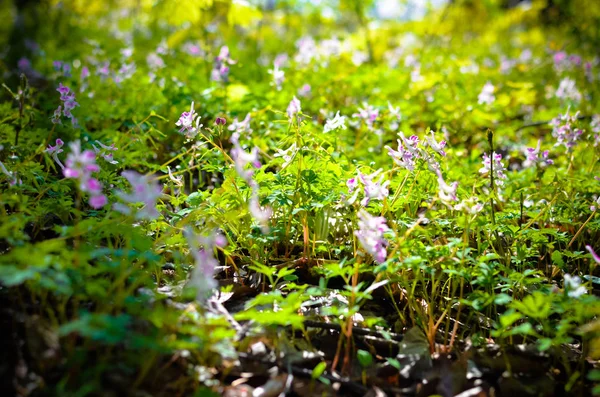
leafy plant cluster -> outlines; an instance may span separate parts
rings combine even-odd
[[[453,2],[417,21],[369,21],[370,4],[343,0],[331,17],[318,6],[286,1],[261,3],[200,0],[181,2],[167,0],[112,3],[44,2],[25,12],[36,27],[22,42],[4,41],[23,55],[11,65],[8,51],[0,67],[6,76],[0,106],[0,296],[7,339],[3,377],[19,394],[94,395],[100,390],[149,394],[223,392],[260,342],[266,345],[276,361],[302,351],[318,354],[308,373],[313,387],[358,374],[362,386],[373,386],[369,370],[381,365],[418,382],[427,377],[416,369],[440,355],[470,358],[493,345],[505,353],[530,346],[552,366],[545,374],[558,382],[557,391],[586,393],[600,378],[593,361],[600,358],[600,303],[597,297],[600,230],[600,109],[598,105],[600,70],[593,22],[600,14],[593,6],[577,28],[548,22],[560,5],[535,0],[530,6],[507,9],[499,2]],[[398,352],[385,354],[362,339],[359,332],[376,334],[386,343],[405,338]],[[329,328],[335,335],[333,346],[319,346],[315,328]],[[518,380],[519,373],[507,359],[502,368]]]

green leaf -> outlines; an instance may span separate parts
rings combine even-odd
[[[373,358],[371,354],[367,351],[358,349],[360,350],[357,351],[357,356],[359,363],[361,367],[365,368],[369,367],[372,363],[373,362]]]

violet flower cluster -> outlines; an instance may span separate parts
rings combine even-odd
[[[222,46],[220,50],[219,54],[215,59],[211,73],[211,79],[216,82],[227,83],[229,79],[229,72],[230,70],[229,65],[237,63],[231,59],[229,49],[227,46]]]
[[[100,155],[105,161],[111,164],[118,164],[118,162],[113,159],[113,152],[119,149],[115,147],[114,143],[109,146],[105,145],[101,142],[98,140],[94,141],[99,147],[100,148],[96,147],[92,142],[92,146],[96,154]]]
[[[59,87],[57,90],[60,94],[60,98],[62,102],[54,112],[53,116],[51,117],[52,123],[57,124],[61,124],[61,115],[66,117],[70,119],[73,127],[77,128],[79,126],[77,118],[75,118],[71,111],[80,104],[75,100],[75,96],[72,90],[61,83],[59,83]]]
[[[132,187],[131,193],[126,193],[122,191],[115,191],[116,196],[125,202],[131,204],[144,203],[143,209],[136,211],[135,218],[141,220],[150,220],[158,218],[159,213],[156,207],[157,200],[161,197],[163,188],[157,181],[150,178],[149,176],[140,174],[134,171],[123,171],[121,175],[126,178]],[[118,212],[128,215],[132,214],[132,208],[122,203],[115,203],[112,208]]]
[[[552,135],[557,141],[555,146],[565,145],[567,152],[571,152],[576,145],[583,132],[582,130],[576,127],[579,112],[576,112],[574,115],[570,116],[568,110],[565,115],[560,115],[552,120],[550,124],[553,128]]]
[[[178,120],[175,124],[180,128],[179,132],[184,134],[188,140],[194,139],[200,131],[203,126],[200,122],[200,116],[195,112],[194,107],[194,102],[191,102],[190,112],[183,112]]]
[[[376,262],[380,264],[386,261],[387,255],[387,248],[388,242],[383,235],[390,230],[386,223],[386,219],[383,217],[375,217],[371,215],[365,210],[361,209],[358,214],[358,229],[355,234],[364,250],[372,256]]]
[[[64,143],[60,138],[55,140],[55,146],[49,145],[47,149],[45,149],[45,152],[52,156],[53,160],[59,165],[62,170],[64,170],[64,166],[58,157],[58,154],[63,152],[62,148],[64,145]]]
[[[483,154],[483,165],[481,169],[480,167],[479,173],[486,175],[489,175],[493,168],[493,174],[496,185],[501,186],[504,184],[504,180],[507,179],[507,175],[503,171],[507,171],[502,162],[502,154],[494,152],[491,159],[487,152]],[[492,165],[492,157],[493,159],[493,167]]]
[[[536,148],[527,148],[525,153],[526,155],[526,159],[522,165],[526,167],[536,166],[536,165],[542,168],[546,167],[546,166],[554,164],[554,161],[548,158],[549,154],[549,150],[541,151],[540,147],[541,143],[539,139]]]
[[[234,147],[231,150],[231,156],[234,161],[235,168],[238,175],[251,187],[251,196],[249,202],[249,210],[254,219],[261,225],[263,233],[268,233],[268,222],[272,214],[271,208],[261,208],[259,201],[259,186],[253,178],[254,172],[252,169],[247,169],[247,166],[250,165],[255,168],[260,168],[261,164],[258,158],[258,148],[254,147],[250,152],[246,152],[241,146],[239,142],[239,134],[232,134],[231,141]]]
[[[80,141],[77,140],[68,144],[71,150],[66,159],[63,173],[66,178],[74,179],[78,180],[79,188],[82,192],[89,193],[89,204],[92,208],[99,209],[108,203],[107,197],[102,192],[102,185],[97,179],[92,176],[92,173],[100,171],[100,167],[96,164],[96,156],[94,152],[90,150],[86,150],[82,151]],[[58,141],[53,153],[58,154],[60,149]]]
[[[292,100],[290,102],[286,110],[286,112],[291,123],[301,112],[301,102],[294,96]]]
[[[383,169],[379,169],[370,175],[361,174],[359,170],[357,177],[349,179],[346,183],[350,194],[354,193],[352,197],[348,201],[349,204],[354,203],[358,197],[359,191],[357,188],[360,180],[363,186],[363,191],[364,197],[361,201],[361,206],[366,207],[372,199],[378,200],[382,200],[389,196],[389,192],[388,188],[390,181],[388,180],[384,182],[385,177],[382,173]],[[380,177],[376,182],[375,178],[380,175]]]
[[[209,297],[211,292],[219,285],[214,278],[215,271],[219,265],[218,261],[214,256],[213,252],[216,247],[222,248],[227,245],[227,239],[221,234],[217,232],[206,236],[201,236],[194,233],[189,227],[183,230],[195,263],[188,285],[196,289],[196,300],[203,302]]]

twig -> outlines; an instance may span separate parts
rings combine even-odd
[[[394,341],[402,341],[404,335],[395,333],[386,333],[365,328],[353,327],[353,334],[367,336],[372,336],[384,339],[390,339],[385,336],[391,337]],[[333,330],[341,332],[341,327],[339,324],[322,322],[311,320],[305,320],[304,323],[305,327]]]

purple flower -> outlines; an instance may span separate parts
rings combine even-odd
[[[227,243],[226,238],[221,234],[217,232],[204,236],[197,235],[189,227],[183,230],[195,263],[195,266],[188,285],[196,289],[196,299],[201,302],[205,301],[208,296],[218,285],[217,281],[214,278],[214,274],[220,263],[214,257],[213,252],[216,247],[223,248]]]
[[[109,146],[105,145],[101,142],[97,140],[95,141],[100,147],[100,149],[98,148],[93,144],[92,145],[96,154],[99,154],[102,158],[103,156],[104,160],[111,164],[117,164],[118,162],[113,159],[113,153],[110,153],[117,150],[118,150],[114,145],[114,143]]]
[[[60,139],[56,139],[56,143],[55,146],[53,146],[49,145],[45,152],[51,155],[55,162],[64,170],[64,166],[58,157],[58,154],[63,152],[62,147],[65,143]]]
[[[353,117],[362,120],[367,126],[372,131],[375,122],[379,116],[379,110],[365,102],[363,104],[363,108],[359,107],[357,113],[353,113]]]
[[[290,102],[288,106],[286,111],[291,123],[295,116],[297,116],[301,111],[301,102],[294,96],[292,100]]]
[[[133,171],[123,171],[121,175],[128,180],[132,187],[131,193],[126,193],[122,191],[117,191],[116,194],[120,199],[128,203],[143,203],[144,207],[136,212],[136,219],[145,219],[150,220],[158,218],[159,214],[156,208],[156,203],[162,194],[162,187],[155,181],[146,176]],[[117,211],[126,214],[131,214],[131,209],[123,204],[112,207]]]
[[[450,207],[452,202],[458,202],[457,194],[458,182],[453,182],[452,184],[448,185],[443,178],[441,172],[438,172],[439,198],[442,202]]]
[[[218,125],[225,125],[226,123],[226,119],[221,117],[217,117],[215,120],[215,124]]]
[[[188,139],[193,139],[200,131],[203,125],[200,122],[200,116],[195,113],[194,106],[194,102],[191,102],[190,112],[183,112],[180,117],[178,121],[176,122],[176,126],[181,127],[179,132],[184,134]]]
[[[81,151],[80,141],[75,141],[68,144],[71,150],[66,159],[63,173],[66,178],[77,179],[79,183],[79,188],[82,192],[86,192],[90,194],[89,205],[93,208],[98,209],[106,205],[107,199],[102,193],[102,184],[96,179],[92,177],[92,173],[100,170],[99,166],[96,164],[95,153],[89,150]]]
[[[242,121],[238,121],[238,118],[236,117],[229,126],[228,129],[229,131],[233,131],[239,134],[246,133],[252,133],[252,128],[251,130],[250,125],[251,117],[249,112]]]
[[[259,201],[259,186],[253,178],[254,171],[245,168],[250,165],[256,168],[260,168],[261,164],[258,157],[258,148],[254,147],[250,152],[247,152],[241,147],[237,138],[238,133],[233,134],[231,140],[234,146],[231,151],[231,156],[234,161],[236,171],[241,178],[250,186],[252,191],[249,203],[249,210],[254,219],[261,225],[263,233],[268,233],[269,229],[267,224],[272,214],[271,208],[261,208]]]
[[[69,144],[71,151],[67,156],[63,172],[66,178],[76,178],[81,180],[83,185],[90,177],[92,172],[98,172],[100,169],[96,162],[94,152],[89,150],[81,151],[80,141],[74,141]]]
[[[58,106],[58,107],[54,112],[53,116],[51,117],[52,123],[57,124],[61,123],[60,116],[61,118],[61,114],[70,119],[74,127],[78,127],[77,121],[74,117],[71,111],[80,104],[76,102],[74,93],[72,92],[70,88],[65,86],[60,82],[57,90],[60,94],[60,98],[63,104]]]
[[[409,151],[404,149],[404,147],[400,139],[398,139],[398,150],[395,150],[388,146],[384,147],[388,149],[388,154],[393,160],[396,164],[410,171],[413,171],[415,167],[415,156]]]
[[[346,182],[347,188],[348,186],[349,193],[353,193],[353,192],[358,186],[358,181],[357,177],[355,177],[348,179]]]
[[[573,124],[577,123],[579,112],[576,113],[572,116],[569,115],[569,111],[568,109],[565,115],[560,115],[552,120],[549,124],[553,127],[552,136],[558,140],[554,146],[564,145],[567,151],[568,152],[572,151],[578,140],[583,133],[584,132]]]
[[[4,164],[0,161],[0,171],[8,177],[10,186],[20,185],[21,184],[21,180],[17,178],[16,173],[14,172],[8,171]]]
[[[227,83],[229,78],[229,68],[227,65],[229,65],[237,63],[230,58],[229,48],[226,46],[222,46],[220,50],[219,55],[215,58],[215,62],[212,69],[211,74],[211,79],[216,82]]]
[[[371,216],[366,210],[361,209],[358,214],[359,219],[358,224],[359,230],[355,231],[355,234],[364,250],[371,255],[377,263],[382,263],[386,260],[387,254],[386,246],[389,244],[383,235],[390,230],[386,223],[386,219],[383,217],[377,217]]]
[[[541,152],[540,150],[541,140],[538,141],[536,148],[526,148],[526,159],[523,165],[527,167],[538,165],[543,168],[554,163],[553,160],[548,158],[549,154],[548,150]]]
[[[505,183],[502,181],[508,177],[504,174],[505,168],[501,161],[502,159],[502,155],[494,152],[492,156],[494,161],[493,166],[494,177],[497,185],[501,186]],[[490,157],[487,153],[483,153],[483,167],[478,171],[482,174],[489,174],[492,167],[492,163]]]
[[[17,63],[17,66],[20,71],[26,72],[31,70],[31,62],[28,58],[22,57],[24,58],[20,58]]]
[[[428,144],[432,149],[438,153],[443,156],[446,156],[444,149],[446,145],[446,141],[444,140],[443,140],[438,143],[436,139],[435,140],[435,135],[434,131],[431,131],[431,136],[427,136],[426,139]]]
[[[585,247],[591,255],[594,260],[597,264],[600,264],[600,257],[593,249],[590,245],[586,245]]]
[[[379,175],[384,169],[379,169],[373,173],[369,175],[364,175],[359,172],[358,176],[364,187],[364,197],[360,204],[366,207],[369,203],[371,199],[382,200],[386,198],[389,194],[389,190],[387,188],[391,182],[389,180],[382,182],[386,175],[382,175],[377,182],[374,181],[375,177]]]
[[[308,84],[304,84],[298,91],[298,96],[305,98],[311,95],[311,86]]]

